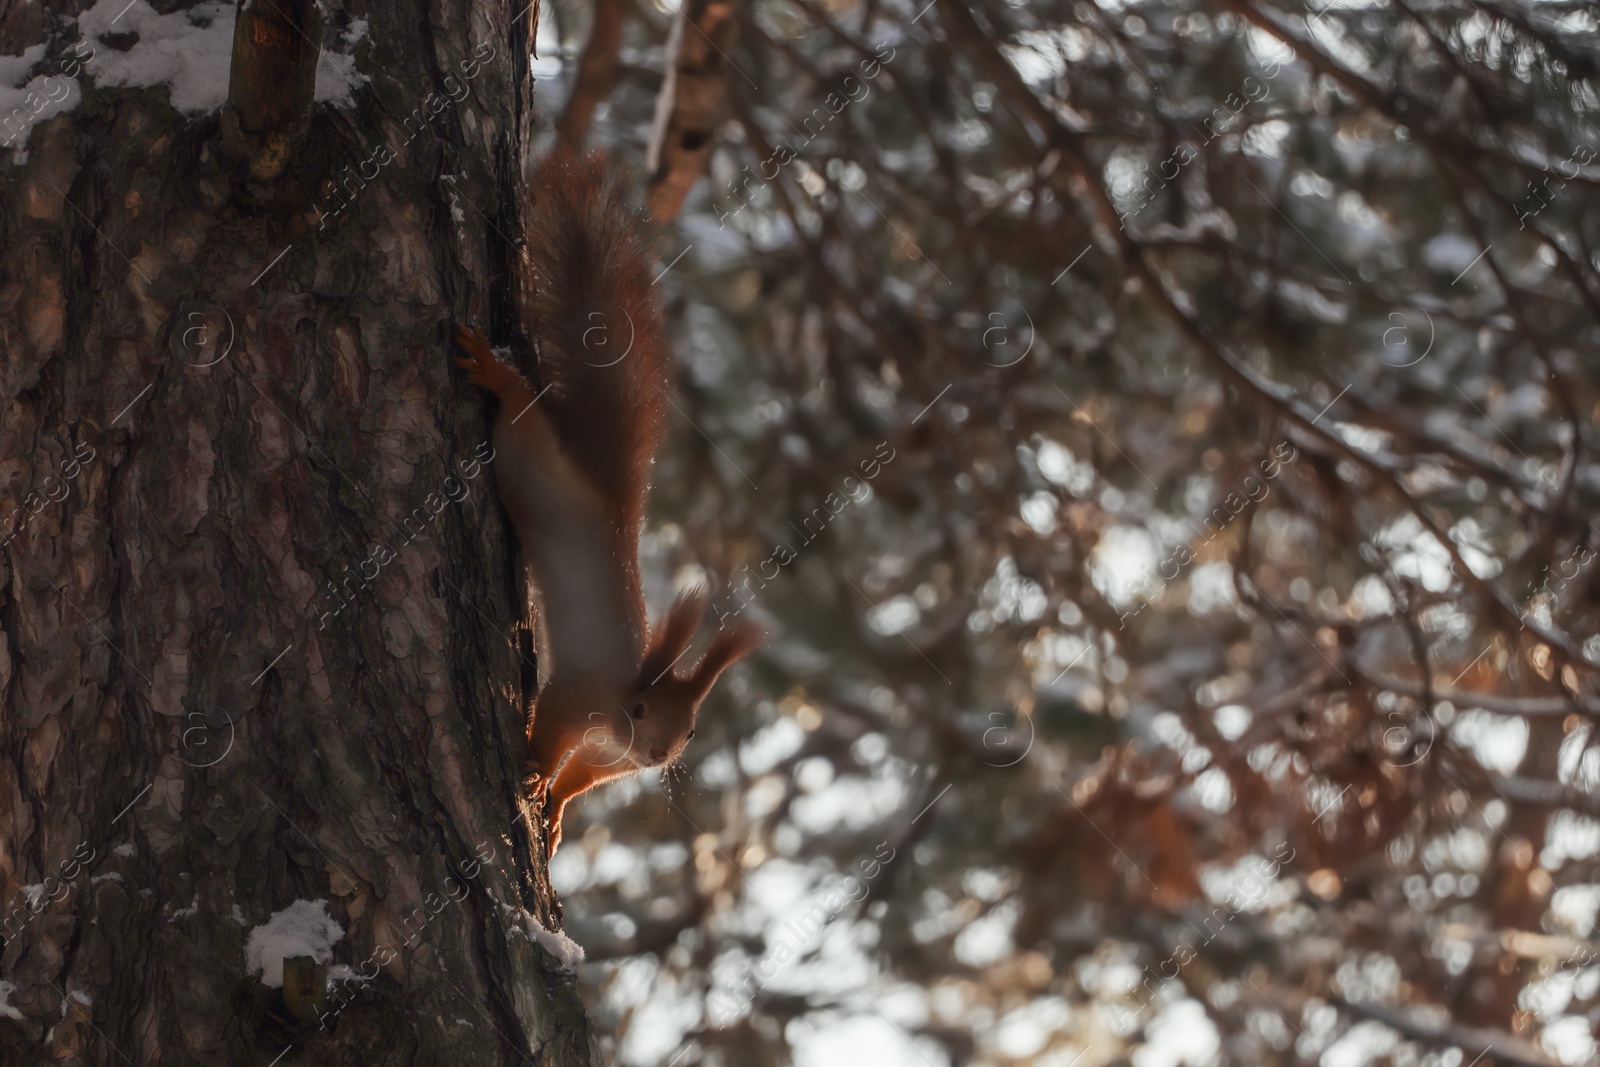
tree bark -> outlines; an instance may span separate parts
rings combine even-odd
[[[113,87],[106,71],[129,40],[78,57],[76,108],[27,125],[25,161],[0,155],[0,539],[0,1060],[8,1064],[592,1064],[597,1054],[570,972],[542,945],[559,923],[538,829],[519,808],[529,667],[508,537],[495,496],[485,400],[449,363],[450,320],[508,325],[503,279],[532,107],[526,55],[533,18],[519,6],[443,3],[364,5],[350,104],[286,108],[239,78],[295,77],[320,42],[294,38],[304,4],[284,3],[284,24],[235,34],[232,101],[254,100],[250,122],[232,105],[188,116],[164,88]],[[48,42],[47,73],[74,53],[76,5],[18,6],[0,27],[0,55]],[[359,39],[346,13],[332,14],[322,42]],[[264,982],[288,953],[288,993]],[[322,51],[317,76],[349,76]]]

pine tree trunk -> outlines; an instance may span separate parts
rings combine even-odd
[[[346,107],[310,103],[312,75],[345,76],[311,41],[348,44],[343,13],[324,31],[313,5],[279,0],[239,17],[227,107],[182,115],[166,88],[111,87],[112,62],[128,54],[129,37],[106,36],[79,50],[73,4],[17,5],[0,28],[0,54],[49,42],[40,73],[75,83],[83,96],[68,113],[25,116],[26,161],[0,156],[0,503],[0,981],[0,1064],[592,1064],[596,1054],[572,977],[543,945],[557,920],[542,853],[517,804],[529,672],[506,531],[494,493],[485,399],[448,361],[451,321],[504,325],[503,271],[531,105],[526,56],[529,13],[466,3],[370,5],[354,68],[371,76]],[[141,4],[113,33],[157,16]]]

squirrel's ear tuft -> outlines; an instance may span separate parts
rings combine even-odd
[[[763,642],[763,635],[754,625],[743,624],[719,630],[712,639],[704,655],[685,684],[693,700],[697,703],[707,695],[721,673],[740,659],[755,651]]]
[[[653,685],[669,672],[683,655],[693,638],[709,602],[709,594],[705,586],[697,584],[680,592],[664,618],[657,626],[649,642],[641,665],[639,682],[641,688]]]

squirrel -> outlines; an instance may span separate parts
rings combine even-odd
[[[534,701],[525,774],[533,797],[550,803],[549,855],[559,847],[563,814],[569,801],[601,783],[676,761],[692,736],[700,703],[723,671],[760,645],[760,632],[748,625],[719,629],[694,667],[677,671],[709,603],[703,586],[683,591],[655,627],[648,631],[637,552],[650,471],[663,436],[671,354],[663,314],[653,297],[650,254],[642,221],[603,153],[563,147],[548,155],[529,180],[534,193],[514,271],[516,311],[525,334],[537,344],[540,390],[494,354],[481,331],[458,325],[456,337],[470,381],[491,390],[500,400],[492,431],[497,490],[516,534],[522,571],[531,571],[544,607],[549,661]],[[624,332],[629,342],[618,356],[610,334]]]

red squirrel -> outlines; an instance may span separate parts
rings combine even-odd
[[[642,221],[601,153],[560,148],[546,158],[529,180],[534,198],[516,268],[517,310],[527,334],[537,341],[543,391],[537,391],[519,371],[495,358],[482,332],[459,325],[457,340],[470,381],[490,389],[501,402],[492,430],[497,488],[543,603],[549,660],[534,705],[526,771],[534,792],[551,801],[550,855],[557,851],[566,804],[595,785],[676,760],[692,736],[699,705],[723,670],[758,647],[760,634],[749,625],[718,630],[693,668],[677,670],[708,605],[703,587],[683,592],[649,633],[637,558],[650,468],[663,436],[671,357],[663,315],[653,295],[649,250]]]

